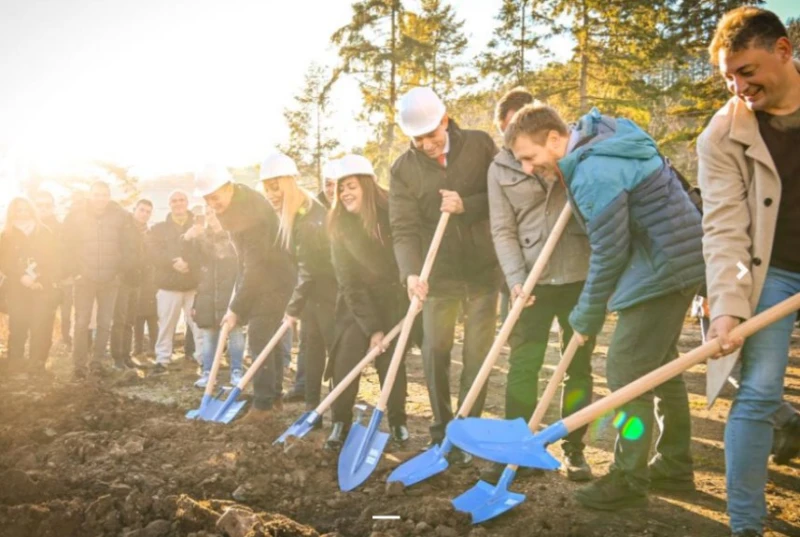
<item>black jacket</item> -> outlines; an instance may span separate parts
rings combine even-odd
[[[387,209],[379,208],[378,215],[379,219],[380,239],[369,236],[358,218],[344,213],[339,233],[332,241],[333,264],[339,287],[339,295],[336,308],[337,326],[341,327],[352,320],[358,323],[367,338],[379,331],[387,332],[402,319],[408,308],[407,293],[399,281],[399,273],[393,252],[392,237]]]
[[[0,234],[0,271],[5,275],[6,281],[2,284],[10,289],[19,289],[23,287],[21,279],[33,262],[35,266],[36,281],[42,285],[44,291],[55,292],[57,285],[61,278],[61,271],[58,240],[55,235],[47,226],[39,225],[29,236],[11,226]]]
[[[337,284],[331,260],[331,249],[327,231],[327,209],[315,201],[295,218],[292,243],[293,253],[298,273],[297,282],[287,308],[287,314],[298,317],[309,300],[334,305],[337,294]]]
[[[196,241],[196,245],[201,261],[201,272],[200,281],[194,303],[194,320],[199,327],[212,329],[218,327],[229,306],[231,297],[238,275],[238,264],[236,254],[227,232],[218,233],[208,232]]]
[[[230,309],[245,320],[255,317],[284,312],[287,303],[295,284],[295,273],[289,254],[279,247],[278,239],[279,219],[265,198],[253,189],[241,184],[236,184],[232,201],[226,211],[217,215],[224,229],[228,231],[237,253],[239,272],[235,297],[231,304]]]
[[[199,262],[193,241],[183,239],[184,234],[193,226],[191,214],[184,224],[180,225],[174,221],[170,212],[165,220],[153,226],[148,235],[148,245],[149,253],[154,269],[154,279],[156,287],[161,290],[186,292],[197,289],[199,281]],[[174,260],[180,257],[189,264],[189,272],[184,274],[173,269]]]
[[[487,172],[497,150],[490,136],[484,132],[460,129],[451,118],[448,129],[450,145],[445,168],[412,146],[396,160],[392,167],[389,200],[391,224],[394,240],[394,249],[400,271],[399,277],[404,284],[409,275],[419,275],[440,215],[441,197],[439,190],[443,189],[457,191],[463,200],[465,213],[451,216],[429,280],[431,296],[462,292],[464,284],[491,289],[499,288],[500,275],[490,230],[487,187]]]
[[[90,281],[102,283],[111,281],[136,269],[137,257],[137,236],[132,215],[112,200],[101,215],[96,215],[85,201],[74,206],[65,220],[62,229],[63,262],[66,268],[66,275],[80,277]]]

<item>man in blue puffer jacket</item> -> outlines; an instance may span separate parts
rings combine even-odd
[[[505,133],[505,142],[526,172],[557,178],[565,183],[574,212],[587,231],[591,249],[588,276],[579,299],[569,318],[576,336],[584,341],[602,330],[607,310],[619,313],[607,354],[607,376],[609,388],[616,390],[674,359],[686,311],[704,277],[701,237],[701,217],[651,137],[631,121],[603,116],[595,109],[585,116],[570,130],[553,108],[535,103],[518,111]],[[611,473],[577,492],[576,499],[587,507],[609,510],[647,505],[647,489],[694,490],[693,467],[690,452],[690,417],[686,387],[680,375],[619,409],[613,423],[619,430]],[[654,418],[654,395],[657,399],[656,412],[660,429],[654,460],[648,461]]]

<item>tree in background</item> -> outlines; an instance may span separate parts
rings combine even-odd
[[[112,178],[112,182],[120,186],[122,190],[124,198],[115,200],[125,207],[132,205],[137,200],[141,193],[139,186],[139,179],[130,173],[132,166],[128,166],[122,165],[108,161],[96,161],[95,165],[105,172]]]
[[[794,48],[794,57],[800,59],[800,17],[796,18],[791,18],[786,21],[787,28],[790,40],[792,41]]]

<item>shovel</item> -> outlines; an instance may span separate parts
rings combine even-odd
[[[341,491],[351,491],[366,480],[376,468],[389,437],[388,433],[379,431],[380,423],[385,412],[389,397],[402,359],[405,353],[407,342],[416,316],[421,308],[421,300],[415,295],[412,299],[402,324],[401,331],[381,391],[380,397],[367,427],[358,422],[353,424],[342,448],[338,463],[338,480]],[[429,276],[449,219],[450,213],[442,212],[420,274],[420,281],[426,282]]]
[[[291,436],[302,438],[310,432],[320,416],[331,407],[334,402],[361,373],[364,368],[382,354],[381,348],[389,345],[401,331],[402,320],[389,333],[385,335],[380,345],[373,348],[368,353],[334,388],[328,395],[314,410],[306,412],[287,429],[272,445],[283,443]]]
[[[657,369],[536,434],[532,433],[522,419],[506,421],[471,418],[454,421],[448,425],[447,433],[454,444],[462,449],[486,459],[503,463],[550,470],[558,469],[560,463],[547,452],[546,446],[564,437],[571,432],[591,422],[605,413],[619,407],[720,352],[722,347],[716,338]],[[731,336],[745,338],[800,309],[800,292],[744,322],[731,331]]]
[[[490,349],[470,389],[456,415],[456,419],[462,418],[468,415],[487,380],[513,328],[525,307],[529,297],[546,266],[555,247],[571,217],[572,213],[570,205],[566,204],[542,249],[524,284],[521,296],[517,297]],[[400,465],[389,475],[388,482],[398,481],[408,486],[421,482],[447,469],[448,463],[446,456],[454,446],[446,436],[444,441],[439,446],[434,446]]]
[[[225,402],[215,401],[211,404],[218,405],[217,410],[207,421],[213,421],[227,424],[231,422],[237,415],[247,402],[245,400],[237,401],[237,398],[246,387],[272,351],[279,343],[290,326],[289,322],[284,321],[265,347],[258,356],[249,368],[236,387],[231,390]]]
[[[222,360],[225,344],[231,330],[229,323],[224,323],[221,329],[214,359],[207,384],[199,408],[188,411],[186,415],[186,419],[198,419],[209,420],[214,417],[223,402],[212,397],[218,373]]]
[[[518,466],[511,464],[506,467],[496,485],[492,485],[484,481],[480,481],[472,488],[453,500],[453,505],[457,510],[468,513],[472,516],[473,523],[477,524],[496,517],[510,510],[524,501],[526,497],[522,494],[510,492],[508,488],[515,476]],[[577,336],[573,335],[555,371],[550,379],[540,400],[528,424],[529,431],[535,431],[538,427],[577,350],[580,345]]]

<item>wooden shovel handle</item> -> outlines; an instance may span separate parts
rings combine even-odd
[[[231,331],[231,327],[229,323],[224,323],[221,328],[213,362],[204,394],[210,397],[213,393],[217,377],[220,367],[221,367],[222,357],[227,340]]]
[[[239,383],[238,388],[243,391],[248,384],[270,354],[281,340],[292,324],[288,321],[284,321],[247,371]]]
[[[479,371],[457,413],[457,417],[464,417],[468,415],[488,379],[499,356],[523,310],[530,295],[549,261],[551,255],[572,215],[571,207],[568,202],[564,207],[523,285],[523,293],[514,302]]]
[[[564,419],[563,423],[567,430],[571,432],[591,422],[602,415],[619,407],[720,352],[721,348],[718,337],[708,342],[644,376]],[[800,292],[744,322],[731,331],[730,336],[746,338],[757,332],[763,328],[787,316],[800,309]]]
[[[404,355],[414,320],[421,308],[421,300],[415,295],[412,299],[402,324],[401,330],[380,395],[376,408],[380,411],[385,411],[392,388],[402,359]],[[433,267],[435,259],[450,217],[450,213],[442,212],[420,274],[420,281],[427,282]]]
[[[331,407],[333,403],[361,373],[364,368],[378,357],[382,353],[381,348],[390,345],[400,332],[403,324],[401,320],[389,333],[385,335],[381,342],[381,346],[373,347],[368,353],[333,389],[318,406],[315,410],[317,414],[321,415]]]

